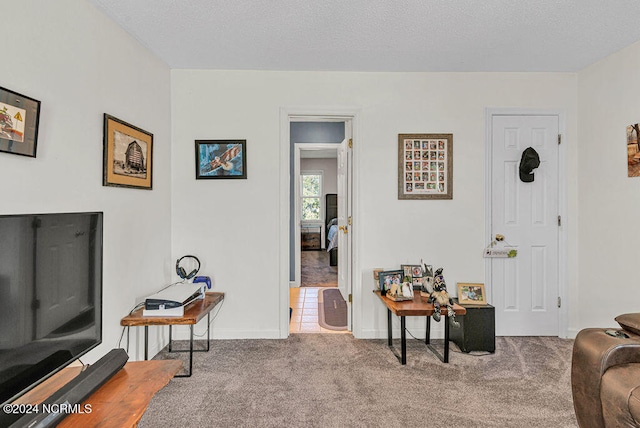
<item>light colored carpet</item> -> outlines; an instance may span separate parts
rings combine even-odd
[[[577,427],[573,409],[570,386],[570,369],[572,340],[534,337],[496,337],[496,353],[479,356],[452,352],[449,365],[442,363],[417,340],[408,340],[407,366],[402,366],[386,345],[386,340],[358,340],[349,335],[293,334],[286,340],[213,340],[210,353],[196,353],[194,357],[194,375],[190,378],[175,378],[154,397],[139,427],[481,427]],[[162,352],[157,358],[168,357]]]

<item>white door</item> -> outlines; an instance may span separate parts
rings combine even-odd
[[[352,150],[350,146],[352,139],[352,126],[351,121],[345,121],[345,138],[340,145],[338,151],[338,224],[339,228],[338,235],[338,287],[341,292],[343,297],[348,303],[348,329],[351,330],[351,305],[349,301],[349,296],[351,292],[351,271],[352,249],[352,227],[351,222],[352,204],[351,200],[352,188],[351,172],[352,168]]]
[[[558,146],[559,120],[558,115],[496,115],[492,117],[491,156],[491,235],[504,234],[506,243],[517,248],[517,258],[492,259],[490,286],[496,317],[496,334],[504,336],[559,335],[559,329],[559,190],[559,150]],[[540,165],[534,172],[534,182],[520,181],[519,167],[523,151],[529,147],[534,148],[539,155]]]

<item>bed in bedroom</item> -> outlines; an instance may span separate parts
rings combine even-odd
[[[326,229],[325,233],[326,239],[326,247],[330,257],[330,266],[338,266],[338,261],[337,234],[338,230],[337,219],[338,211],[337,198],[337,194],[327,194],[325,198],[325,221]]]

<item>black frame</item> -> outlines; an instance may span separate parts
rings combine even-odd
[[[413,289],[421,289],[423,282],[424,273],[422,265],[418,264],[404,264],[400,266],[404,273],[405,277],[408,276],[411,280]],[[420,270],[420,275],[414,275],[414,271],[416,268]]]
[[[385,279],[389,276],[400,275],[400,286],[402,283],[404,272],[401,268],[400,270],[396,270],[379,272],[379,287],[381,292],[384,293],[388,290],[384,287]]]
[[[25,111],[23,140],[21,141],[3,137],[0,129],[0,152],[3,152],[36,158],[36,153],[40,111],[41,102],[25,95],[0,87],[0,111],[3,110],[2,104],[23,110]],[[15,113],[9,120],[14,119],[22,121],[22,115],[18,112],[18,119]],[[0,128],[3,128],[1,124]]]
[[[154,138],[153,134],[140,128],[108,114],[104,112],[103,117],[103,186],[122,187],[149,190],[153,190],[153,148]],[[122,175],[115,170],[114,160],[115,156],[115,138],[114,131],[118,131],[128,137],[147,144],[145,178],[139,177]]]
[[[195,140],[195,179],[247,179],[247,165],[246,140]],[[210,170],[205,172],[201,167],[201,158],[201,146],[212,145],[212,150],[209,154],[209,164],[215,162],[211,157],[217,158],[224,157],[230,150],[234,150],[239,146],[238,153],[227,160],[235,159],[239,155],[241,159],[240,174],[236,173],[229,173],[220,162],[212,171],[219,171],[215,174],[209,175]],[[226,146],[226,148],[220,149],[214,146]],[[234,171],[238,165],[232,165]]]

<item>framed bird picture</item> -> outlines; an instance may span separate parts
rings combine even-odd
[[[195,140],[196,179],[247,179],[247,173],[246,140]]]

